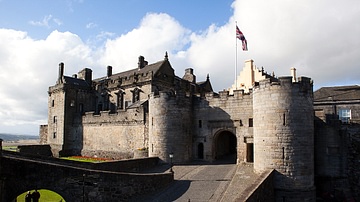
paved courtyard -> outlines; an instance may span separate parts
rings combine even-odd
[[[142,201],[164,202],[173,201],[186,202],[190,201],[192,202],[215,201],[236,201],[236,198],[247,188],[252,185],[258,176],[252,170],[252,164],[237,165],[235,164],[191,164],[187,165],[175,165],[173,168],[175,181],[168,187],[158,193],[153,194],[140,199]]]

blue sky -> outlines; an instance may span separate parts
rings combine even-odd
[[[2,0],[0,3],[0,27],[4,27],[28,32],[29,36],[38,39],[45,38],[55,29],[59,31],[70,31],[80,36],[83,40],[90,39],[102,32],[109,32],[117,36],[127,32],[137,27],[139,23],[146,13],[166,13],[170,15],[180,22],[185,27],[192,30],[206,30],[210,24],[214,23],[218,25],[224,25],[232,14],[231,4],[232,0],[212,1],[201,0],[193,1],[189,0],[181,1],[151,0],[152,1],[140,0],[101,1],[71,0],[35,0],[37,1]]]
[[[258,68],[264,67],[267,72],[274,72],[276,76],[289,76],[291,67],[296,67],[298,76],[306,76],[313,79],[315,90],[324,86],[359,84],[360,72],[360,5],[357,0],[338,1],[334,0],[305,0],[299,1],[277,0],[205,0],[187,1],[143,0],[96,1],[84,0],[36,0],[30,1],[8,0],[0,0],[0,132],[37,135],[40,124],[47,124],[47,93],[48,87],[55,84],[59,62],[65,62],[65,75],[73,75],[86,66],[92,69],[94,78],[104,76],[108,65],[112,65],[114,73],[136,68],[138,55],[143,55],[150,64],[163,59],[165,52],[169,52],[169,59],[178,76],[182,76],[186,68],[193,68],[198,81],[204,81],[208,73],[215,91],[227,89],[235,82],[235,67],[238,66],[237,74],[241,71],[245,60],[252,59]],[[249,51],[244,52],[239,49],[236,56],[235,20],[247,39]]]

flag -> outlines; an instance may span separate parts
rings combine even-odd
[[[247,45],[247,40],[246,40],[244,35],[240,30],[237,25],[236,28],[236,38],[237,38],[242,41],[242,47],[243,51],[247,51],[248,50]]]

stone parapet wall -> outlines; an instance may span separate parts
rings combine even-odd
[[[137,108],[135,109],[127,109],[126,111],[122,110],[118,110],[117,112],[113,113],[109,111],[102,111],[98,114],[94,112],[86,112],[82,117],[82,124],[111,124],[118,125],[116,124],[124,125],[128,125],[135,124],[144,123],[144,113],[143,108]]]
[[[259,179],[256,180],[253,186],[250,186],[249,189],[245,190],[240,197],[235,200],[240,201],[252,202],[267,201],[275,201],[275,197],[274,182],[273,184],[274,178],[274,170],[268,170],[270,171],[266,171],[260,175]]]
[[[67,201],[96,201],[100,202],[117,201],[128,201],[136,197],[159,190],[167,186],[173,181],[174,177],[173,173],[146,173],[148,174],[134,173],[116,172],[96,170],[81,168],[77,168],[69,165],[57,164],[55,159],[51,160],[39,159],[26,160],[20,161],[16,158],[5,156],[1,157],[1,166],[2,170],[1,175],[2,188],[0,201],[11,201],[25,191],[35,189],[33,188],[49,189],[61,195]]]

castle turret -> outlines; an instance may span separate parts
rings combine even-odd
[[[173,162],[188,162],[191,158],[191,146],[192,142],[191,135],[191,98],[186,97],[184,93],[178,93],[175,95],[168,92],[160,92],[159,96],[151,95],[149,101],[149,117],[150,121],[149,126],[149,156],[152,157],[156,156],[166,162],[170,162],[169,155],[172,152],[174,156]]]
[[[254,167],[255,171],[260,172],[271,169],[276,169],[274,186],[275,188],[276,201],[315,201],[314,172],[314,131],[313,96],[312,83],[309,78],[303,77],[299,78],[298,82],[293,82],[293,77],[280,77],[278,82],[272,82],[270,78],[261,81],[255,87],[253,94],[253,112],[254,116],[253,120],[254,130]]]

